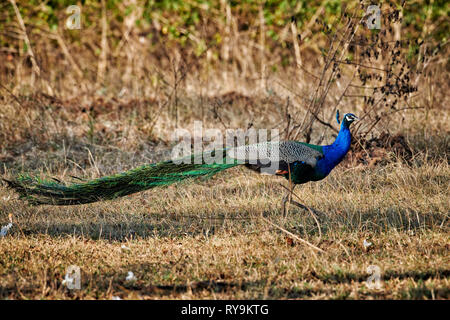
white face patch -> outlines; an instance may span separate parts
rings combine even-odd
[[[346,115],[345,117],[346,121],[350,122],[354,121],[356,117],[355,117],[351,115]]]

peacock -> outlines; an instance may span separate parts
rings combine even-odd
[[[164,186],[194,178],[207,178],[233,167],[243,165],[256,172],[282,176],[289,180],[290,184],[289,193],[283,199],[283,207],[285,212],[287,201],[306,210],[306,207],[292,200],[291,194],[295,186],[311,181],[318,181],[324,179],[343,159],[350,148],[351,140],[350,126],[357,118],[353,113],[346,113],[340,124],[340,130],[334,142],[330,145],[321,146],[295,141],[274,141],[240,146],[211,151],[208,156],[213,156],[217,159],[217,151],[221,160],[210,163],[206,161],[179,161],[169,160],[157,163],[148,164],[122,173],[104,177],[81,183],[66,185],[59,182],[42,180],[23,175],[12,181],[4,179],[8,186],[18,192],[21,198],[28,200],[30,204],[40,205],[44,204],[57,205],[73,205],[90,203],[102,200],[113,199],[157,187]],[[207,154],[202,154],[201,159],[205,159]],[[339,124],[339,111],[336,116]],[[197,155],[192,155],[192,159]]]

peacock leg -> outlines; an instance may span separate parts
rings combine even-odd
[[[292,199],[293,191],[296,185],[292,184],[291,186],[290,184],[290,191],[288,190],[286,194],[283,198],[282,200],[283,208],[283,213],[284,217],[286,217],[288,213],[288,208],[287,204],[292,204],[306,211],[308,211],[312,212],[315,216],[319,218],[322,217],[327,217],[325,216],[327,215],[322,212],[312,208],[310,208]]]
[[[296,185],[290,183],[290,190],[288,190],[286,194],[283,198],[282,200],[283,208],[283,216],[286,217],[287,217],[289,207],[289,204],[293,203],[292,197],[293,191]],[[288,206],[286,205],[287,203],[288,205]]]
[[[286,219],[288,213],[289,207],[289,205],[292,201],[292,197],[293,191],[295,187],[295,184],[292,183],[292,179],[291,172],[290,164],[288,164],[288,173],[289,189],[287,194],[286,195],[283,199],[283,215]],[[286,203],[288,203],[288,207],[286,207]]]

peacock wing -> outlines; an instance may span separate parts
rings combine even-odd
[[[260,172],[270,174],[282,174],[287,171],[290,165],[296,163],[301,164],[306,167],[315,168],[317,161],[324,155],[321,151],[321,147],[306,144],[294,141],[275,142],[267,142],[248,145],[236,147],[229,150],[228,156],[237,160],[246,165],[251,169]]]

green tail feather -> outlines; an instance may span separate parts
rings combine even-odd
[[[5,180],[9,186],[17,191],[21,197],[26,199],[32,204],[74,205],[88,203],[121,197],[141,191],[160,186],[166,186],[171,184],[189,179],[201,177],[208,178],[222,171],[240,164],[235,161],[225,161],[230,159],[224,159],[223,164],[216,163],[212,164],[200,163],[202,164],[187,164],[183,163],[179,164],[169,161],[146,165],[118,174],[104,177],[83,183],[74,184],[67,186],[51,181],[42,181],[25,176],[21,176],[15,181],[11,181]],[[193,160],[194,156],[190,158]]]

